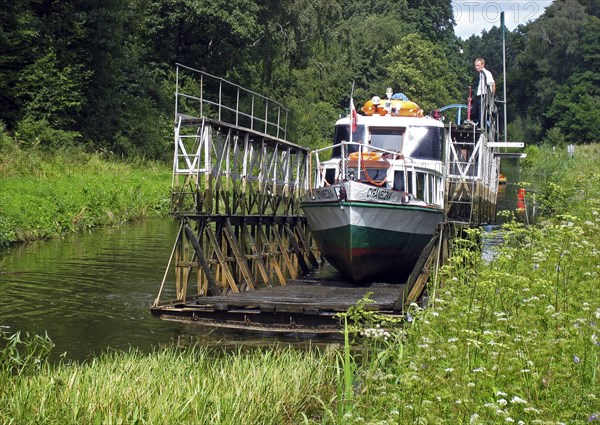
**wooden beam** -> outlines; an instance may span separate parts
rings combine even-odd
[[[206,295],[219,295],[219,290],[218,285],[215,279],[205,258],[199,243],[193,231],[189,226],[186,222],[185,227],[186,236],[191,243],[195,251],[199,267],[202,269],[206,276],[208,283],[209,294]]]
[[[435,256],[435,252],[436,242],[442,233],[439,228],[426,246],[422,252],[406,283],[406,290],[402,292],[394,304],[394,310],[403,310],[412,302],[416,301],[422,292],[430,273],[429,268]]]

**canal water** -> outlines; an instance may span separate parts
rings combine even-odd
[[[132,224],[116,228],[97,229],[89,232],[46,241],[41,241],[0,250],[0,330],[11,334],[17,331],[43,334],[47,332],[55,345],[51,357],[56,360],[65,353],[65,359],[82,360],[95,356],[109,349],[127,350],[131,347],[146,352],[165,346],[198,344],[208,346],[264,345],[283,342],[301,345],[324,342],[315,336],[278,335],[206,328],[198,325],[164,321],[152,316],[149,310],[157,294],[177,232],[177,224],[168,218]],[[508,184],[500,187],[498,210],[515,210],[518,176],[518,168],[515,162],[504,160],[502,172],[508,177]],[[337,273],[332,269],[324,269],[320,273]],[[173,284],[168,280],[166,287],[172,291]],[[175,298],[167,292],[162,299]]]
[[[55,345],[51,357],[56,361],[64,352],[67,359],[82,360],[99,354],[110,348],[127,351],[131,347],[147,352],[159,347],[173,345],[184,346],[194,344],[227,346],[256,344],[260,345],[285,342],[305,344],[308,337],[279,336],[275,338],[267,334],[248,335],[240,331],[205,328],[198,325],[164,321],[151,315],[149,309],[157,295],[177,231],[177,224],[168,218],[133,224],[117,228],[98,229],[82,234],[46,241],[40,241],[0,251],[0,331],[11,333],[18,331],[49,335]],[[175,298],[167,292],[165,299]],[[166,286],[173,289],[169,281]]]

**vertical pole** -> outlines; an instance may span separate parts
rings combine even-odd
[[[176,84],[175,103],[175,119],[177,119],[178,107],[179,87],[179,63],[176,68]]]
[[[236,106],[236,116],[235,121],[237,127],[239,124],[239,117],[240,99],[240,89],[238,85],[237,89]]]
[[[279,139],[280,130],[281,118],[281,106],[278,106],[277,121],[277,131],[276,135]]]
[[[219,82],[219,96],[218,115],[218,120],[221,121],[221,116],[222,98],[222,79],[220,79]]]
[[[504,142],[507,142],[507,109],[506,86],[506,59],[505,54],[506,50],[505,45],[505,31],[504,12],[501,12],[502,41],[503,59],[503,101],[504,99],[503,105],[504,127]]]
[[[251,120],[250,129],[252,130],[255,128],[253,127],[254,121],[254,101],[255,97],[253,93],[252,97],[251,106],[251,111],[250,116],[251,114]]]
[[[265,108],[264,127],[264,133],[267,134],[268,134],[268,112],[269,104],[268,99],[265,98]]]

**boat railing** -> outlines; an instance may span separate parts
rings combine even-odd
[[[286,140],[288,111],[282,104],[257,93],[221,78],[181,64],[177,64],[176,73],[176,86],[175,107],[176,119],[182,118],[187,121],[192,121],[204,118],[208,118],[254,131],[284,140]]]
[[[414,168],[414,160],[411,158],[406,158],[399,152],[377,147],[359,142],[352,142],[342,141],[342,142],[318,149],[312,151],[309,163],[309,175],[313,174],[312,165],[312,158],[314,155],[316,173],[314,176],[313,187],[322,187],[328,183],[325,175],[326,169],[322,163],[331,159],[321,160],[320,154],[326,152],[331,152],[337,148],[340,148],[341,154],[339,158],[339,162],[335,165],[337,180],[346,180],[350,178],[348,170],[349,151],[348,146],[356,146],[359,148],[353,152],[357,152],[357,168],[361,169],[366,158],[371,154],[378,154],[382,158],[389,160],[401,160],[405,170],[409,168]]]

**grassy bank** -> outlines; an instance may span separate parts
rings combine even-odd
[[[330,400],[335,372],[330,366],[332,353],[319,354],[315,351],[298,351],[288,348],[242,351],[231,354],[215,353],[202,348],[182,350],[168,349],[149,356],[135,353],[121,354],[107,354],[84,365],[65,365],[58,368],[40,367],[38,371],[13,378],[0,385],[0,424],[94,424],[248,424],[286,424],[301,423],[304,415],[317,418],[321,409],[320,400]]]
[[[550,150],[533,149],[525,172],[537,177],[544,171],[545,183],[538,191],[545,215],[537,226],[526,227],[512,222],[503,232],[504,244],[495,249],[492,260],[483,261],[477,244],[478,232],[474,230],[471,238],[456,240],[455,255],[441,271],[440,286],[430,289],[430,306],[424,311],[413,305],[411,325],[403,332],[391,331],[385,335],[371,332],[362,342],[364,350],[358,361],[363,364],[355,372],[363,384],[360,394],[354,397],[343,423],[456,424],[581,424],[600,421],[600,244],[600,174],[597,167],[600,157],[598,146],[579,147],[574,159],[552,154]],[[550,166],[555,167],[556,173],[545,173]]]
[[[33,148],[23,150],[15,146],[5,147],[0,153],[0,247],[13,243],[55,237],[66,232],[75,232],[97,226],[114,225],[133,220],[167,213],[169,208],[169,198],[171,179],[171,170],[167,165],[144,160],[118,161],[105,155],[85,153],[81,150],[67,149],[49,151]]]
[[[557,172],[548,175],[538,193],[547,215],[528,228],[515,222],[506,225],[503,233],[504,243],[497,247],[492,258],[484,261],[477,243],[478,231],[456,241],[455,254],[429,288],[430,300],[427,310],[413,305],[403,327],[382,325],[379,318],[359,308],[350,316],[362,318],[360,332],[341,351],[333,347],[325,353],[301,352],[285,348],[215,356],[202,349],[170,350],[149,354],[109,354],[82,365],[47,365],[42,351],[24,347],[23,352],[40,352],[32,357],[5,349],[0,362],[0,421],[8,423],[220,423],[278,424],[283,423],[332,424],[600,424],[600,197],[599,146],[579,147],[574,159],[552,157],[550,151],[531,152],[528,168],[534,175],[555,163]]]

